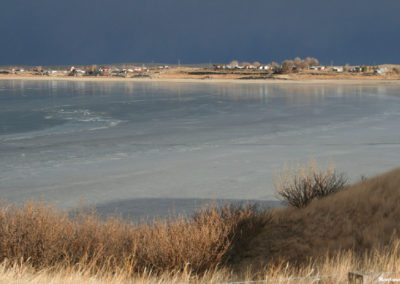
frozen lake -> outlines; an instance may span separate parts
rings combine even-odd
[[[96,206],[100,212],[108,214],[116,211],[137,216],[163,215],[170,211],[192,210],[194,206],[210,200],[257,200],[274,205],[273,176],[286,164],[308,161],[312,157],[323,164],[328,161],[335,163],[338,170],[346,172],[353,181],[387,171],[400,165],[400,85],[342,85],[270,83],[266,84],[174,83],[33,81],[3,80],[0,84],[0,195],[5,202],[19,202],[31,199],[50,201],[63,208],[72,209],[81,204]]]

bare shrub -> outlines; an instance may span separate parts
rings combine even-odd
[[[299,208],[304,207],[310,203],[314,198],[321,198],[340,190],[347,184],[347,178],[343,173],[339,173],[331,166],[323,170],[319,169],[317,164],[311,160],[307,166],[298,166],[295,168],[288,170],[284,170],[282,174],[278,178],[275,183],[275,188],[279,197],[290,205]]]

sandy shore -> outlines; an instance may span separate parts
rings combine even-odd
[[[222,83],[255,84],[312,84],[400,84],[400,79],[394,79],[376,78],[372,79],[355,79],[351,78],[347,79],[340,78],[325,79],[305,78],[291,77],[287,76],[268,79],[243,79],[221,78],[206,78],[208,79],[200,78],[134,78],[112,77],[90,77],[52,76],[36,76],[14,75],[0,75],[0,80],[12,80],[47,81],[65,81],[110,82],[163,82],[186,83]]]

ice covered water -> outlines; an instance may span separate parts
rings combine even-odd
[[[71,209],[81,204],[91,204],[107,214],[116,211],[133,214],[137,216],[162,215],[171,210],[190,209],[209,200],[249,200],[274,201],[273,176],[286,164],[304,162],[312,158],[322,163],[330,161],[356,181],[362,176],[371,176],[399,166],[400,158],[400,85],[355,85],[286,83],[250,84],[147,82],[108,82],[28,81],[10,80],[0,82],[0,197],[7,202],[20,202],[31,198],[53,202],[61,207]]]

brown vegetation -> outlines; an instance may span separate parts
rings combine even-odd
[[[198,273],[214,268],[222,264],[227,260],[227,256],[247,237],[256,233],[257,229],[261,228],[268,219],[263,213],[259,212],[253,207],[228,206],[219,208],[204,209],[188,219],[182,216],[174,220],[163,220],[155,221],[150,224],[132,224],[116,219],[110,219],[104,223],[97,215],[81,213],[70,219],[67,214],[42,204],[31,202],[19,207],[3,207],[0,211],[0,262],[7,260],[14,262],[26,262],[36,268],[43,268],[55,266],[71,267],[77,265],[84,266],[95,272],[106,267],[108,271],[124,270],[126,272],[137,272],[145,270],[150,270],[156,273],[172,270],[179,271],[186,269]]]
[[[301,209],[290,207],[274,210],[271,222],[248,245],[249,250],[241,252],[237,257],[240,266],[260,264],[276,263],[283,261],[300,264],[312,259],[334,254],[344,250],[351,250],[356,256],[377,249],[381,249],[389,244],[392,238],[398,238],[400,230],[400,168],[380,176],[369,179],[347,187],[336,194],[318,200],[314,200],[306,207]]]
[[[383,175],[362,181],[325,198],[312,200],[305,208],[286,207],[264,212],[252,206],[243,207],[237,206],[204,209],[190,217],[155,221],[150,223],[135,224],[116,219],[103,220],[94,214],[81,213],[71,217],[67,214],[42,204],[31,202],[20,207],[4,206],[0,209],[0,263],[0,281],[7,282],[4,277],[11,279],[32,275],[61,279],[79,279],[89,282],[112,282],[116,283],[132,281],[143,283],[153,282],[164,283],[188,281],[214,283],[231,280],[288,278],[299,281],[294,276],[336,274],[333,283],[344,280],[349,270],[400,271],[400,222],[400,168]]]
[[[258,270],[250,269],[242,273],[232,273],[229,269],[221,267],[202,274],[194,274],[187,270],[179,272],[174,271],[170,272],[166,271],[161,274],[154,274],[150,271],[145,271],[139,274],[131,275],[123,271],[111,273],[105,269],[93,273],[85,266],[68,268],[57,267],[47,268],[38,270],[26,264],[15,263],[11,265],[7,262],[0,264],[0,283],[38,284],[47,283],[72,283],[108,284],[135,283],[141,284],[148,283],[157,284],[176,283],[201,283],[216,284],[236,282],[243,283],[257,281],[257,283],[321,283],[347,283],[348,272],[352,271],[363,272],[367,276],[364,283],[378,283],[380,276],[382,281],[392,278],[400,278],[400,241],[393,241],[386,249],[369,252],[362,257],[354,255],[351,251],[341,252],[333,256],[326,256],[316,261],[312,261],[296,268],[288,263],[283,263]]]

